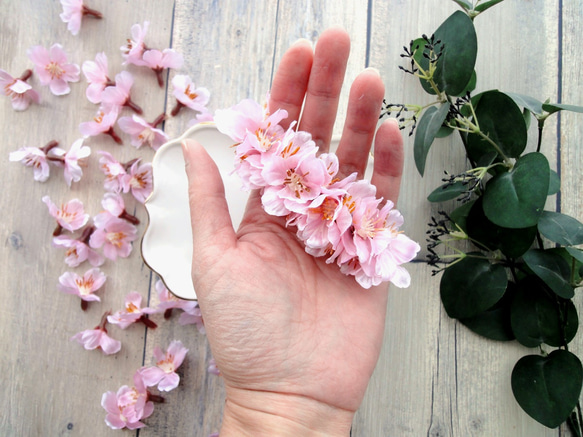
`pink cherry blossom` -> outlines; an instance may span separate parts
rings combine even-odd
[[[217,366],[216,361],[214,358],[211,358],[208,365],[207,370],[210,373],[217,376],[221,376],[221,373]]]
[[[100,324],[93,329],[85,330],[78,333],[70,338],[81,344],[87,350],[101,349],[104,354],[109,355],[117,353],[121,348],[121,342],[112,338],[108,335],[106,327],[108,313],[105,313],[102,318]]]
[[[176,371],[182,363],[188,351],[179,340],[173,340],[170,344],[165,354],[159,347],[155,347],[154,354],[156,361],[156,366],[144,367],[139,370],[143,380],[144,384],[148,387],[156,385],[160,391],[168,391],[172,390],[178,386],[180,378]]]
[[[108,66],[108,60],[105,52],[96,53],[95,61],[85,61],[82,65],[82,70],[89,85],[87,86],[86,95],[89,101],[96,104],[101,103],[101,95],[104,89],[108,86],[114,85],[114,84],[109,77]]]
[[[109,316],[107,319],[109,323],[117,325],[122,329],[126,329],[127,327],[136,322],[141,322],[152,328],[156,327],[155,323],[146,318],[146,314],[152,314],[156,312],[155,310],[147,307],[141,308],[142,297],[139,293],[134,291],[129,293],[126,297],[125,300],[124,308]]]
[[[66,203],[58,207],[51,201],[48,195],[46,195],[41,199],[47,206],[49,210],[49,214],[56,219],[59,226],[69,231],[74,231],[81,228],[88,222],[89,214],[85,214],[83,203],[77,199],[73,199]]]
[[[67,152],[59,148],[54,148],[51,150],[50,159],[59,165],[62,165],[64,169],[64,177],[67,184],[70,188],[72,182],[76,182],[80,181],[83,175],[82,166],[86,166],[85,162],[92,152],[89,146],[83,146],[84,138],[80,138],[73,143]]]
[[[99,12],[85,6],[83,0],[60,0],[60,1],[64,11],[59,15],[62,21],[68,24],[68,29],[73,35],[77,35],[80,29],[83,16],[89,15],[95,18],[102,18],[102,14]]]
[[[101,203],[105,211],[109,216],[118,217],[127,221],[135,225],[139,224],[140,220],[136,217],[128,213],[125,208],[125,203],[121,195],[113,192],[109,192],[105,193]],[[102,212],[97,216],[101,216]],[[105,220],[109,220],[108,216]]]
[[[9,153],[9,160],[13,162],[21,162],[28,167],[33,167],[34,180],[41,182],[45,182],[49,178],[50,172],[48,157],[44,149],[36,147],[31,147],[23,146],[19,150]]]
[[[132,64],[140,66],[144,65],[142,58],[143,53],[146,48],[144,41],[149,25],[149,21],[145,21],[142,26],[138,24],[134,24],[131,28],[131,34],[132,38],[127,40],[126,44],[120,47],[124,61],[123,65]]]
[[[179,316],[179,324],[184,325],[195,324],[198,330],[201,334],[205,333],[204,321],[203,320],[202,313],[197,301],[186,301],[182,306],[183,313]]]
[[[138,160],[132,164],[128,172],[122,180],[122,188],[124,193],[131,192],[132,194],[139,202],[144,203],[152,191],[153,186],[152,181],[152,167],[151,163],[146,163],[140,164],[140,160]]]
[[[58,289],[65,293],[79,296],[84,301],[100,301],[99,296],[93,294],[102,287],[106,280],[106,276],[102,271],[97,268],[93,268],[85,272],[83,276],[81,276],[74,272],[64,272],[59,278]]]
[[[68,63],[67,56],[60,44],[55,44],[48,50],[42,46],[33,46],[27,52],[29,57],[35,65],[35,70],[42,85],[48,85],[52,93],[56,95],[64,95],[70,92],[69,82],[75,82],[79,81],[80,67],[76,64]]]
[[[40,95],[26,81],[32,74],[32,70],[26,70],[20,78],[15,78],[5,71],[0,68],[0,88],[4,89],[4,94],[10,98],[13,109],[17,111],[25,111],[31,103],[40,103]]]
[[[95,231],[91,235],[89,242],[90,246],[95,249],[103,247],[103,252],[106,257],[114,261],[119,257],[125,258],[129,256],[132,250],[132,242],[138,238],[136,226],[122,219],[112,216],[105,220],[99,220],[99,215],[94,220],[96,227]]]
[[[127,174],[124,165],[118,162],[109,152],[103,151],[99,151],[101,158],[99,159],[101,171],[105,174],[106,178],[104,183],[104,187],[107,191],[114,192],[118,192],[122,191],[122,181],[126,174]]]
[[[119,136],[115,133],[114,126],[119,113],[119,108],[113,108],[111,111],[107,112],[101,107],[92,121],[84,122],[80,123],[79,128],[82,135],[87,136],[95,136],[101,134],[108,134],[117,144],[123,144],[123,142]]]
[[[168,48],[161,51],[153,49],[145,51],[142,57],[143,65],[148,67],[156,73],[157,80],[160,87],[163,87],[164,83],[162,73],[164,69],[177,69],[181,68],[184,62],[183,55],[172,49]]]
[[[151,397],[144,384],[138,372],[134,376],[134,386],[130,387],[125,385],[119,388],[117,392],[109,391],[102,395],[101,406],[105,409],[107,413],[105,421],[108,426],[113,429],[121,429],[126,428],[132,430],[144,427],[145,425],[141,420],[148,417],[153,413],[154,407],[153,402],[149,400]]]
[[[164,313],[164,318],[166,319],[170,318],[173,309],[183,309],[184,306],[190,302],[179,298],[170,292],[161,279],[158,279],[155,284],[155,288],[158,296],[159,302],[155,311]]]
[[[210,93],[206,88],[202,87],[197,88],[188,75],[177,75],[172,79],[173,93],[177,100],[177,103],[171,113],[172,116],[176,116],[183,106],[191,109],[202,113],[207,111],[206,108],[210,97]]]
[[[76,267],[85,261],[88,260],[91,265],[95,267],[102,265],[105,259],[104,256],[93,249],[88,245],[89,238],[94,229],[93,227],[86,227],[80,238],[76,239],[66,235],[60,235],[53,238],[53,245],[56,247],[62,247],[66,249],[65,258],[65,263],[71,267]]]
[[[123,106],[128,107],[138,114],[142,114],[142,109],[132,101],[130,94],[134,81],[133,76],[127,71],[123,71],[116,75],[116,76],[114,85],[108,86],[102,91],[101,96],[102,108],[104,112],[120,111]]]
[[[155,127],[159,123],[157,118],[152,124],[148,123],[143,119],[134,113],[131,117],[122,117],[118,120],[118,124],[121,130],[131,135],[131,144],[137,148],[140,148],[143,144],[147,144],[155,150],[168,141],[169,137],[165,132]]]

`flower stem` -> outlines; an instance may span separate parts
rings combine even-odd
[[[144,112],[143,111],[140,106],[139,106],[134,102],[132,101],[131,97],[128,96],[128,97],[124,105],[132,110],[136,113],[140,115]]]
[[[24,82],[28,80],[32,75],[32,70],[30,69],[26,69],[22,74],[19,79],[20,80]]]
[[[179,101],[177,100],[175,105],[171,112],[171,116],[176,116],[185,105]]]
[[[166,119],[166,115],[165,113],[161,113],[150,125],[155,128]]]
[[[82,11],[82,15],[85,16],[89,16],[93,17],[97,19],[100,19],[104,16],[99,11],[92,9],[84,5],[83,6]]]
[[[104,132],[106,134],[110,136],[117,144],[122,145],[123,145],[123,141],[117,134],[113,128],[113,127],[114,126],[110,127],[108,131]]]

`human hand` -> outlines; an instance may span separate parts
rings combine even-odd
[[[352,276],[343,275],[335,264],[326,264],[324,257],[316,258],[306,253],[294,230],[285,227],[285,218],[270,216],[263,211],[259,194],[254,191],[250,196],[246,211],[238,230],[233,229],[220,176],[212,160],[199,144],[188,140],[184,145],[193,231],[194,260],[192,274],[213,355],[224,379],[226,400],[221,436],[236,435],[348,435],[354,414],[362,400],[381,348],[387,300],[387,284],[363,290]],[[304,103],[299,129],[310,132],[321,152],[328,151],[350,47],[349,37],[342,29],[330,29],[321,34],[314,53],[308,41],[299,41],[284,54],[273,83],[269,105],[271,112],[282,107],[290,116],[282,122],[284,128],[299,117]],[[363,176],[384,95],[384,87],[377,72],[368,68],[356,78],[351,88],[345,124],[337,152],[342,177],[356,171]],[[403,163],[402,139],[396,123],[389,121],[382,124],[376,133],[372,182],[377,188],[377,196],[397,202]]]

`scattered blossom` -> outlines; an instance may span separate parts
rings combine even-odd
[[[9,160],[13,162],[21,162],[28,167],[33,167],[34,180],[41,182],[45,182],[49,178],[50,170],[49,162],[46,150],[42,148],[23,146],[19,150],[9,153]]]
[[[132,64],[140,66],[144,65],[142,58],[142,56],[146,48],[144,41],[149,25],[149,21],[145,21],[142,26],[139,24],[134,24],[131,28],[131,39],[127,39],[126,44],[120,47],[124,60],[124,64]]]
[[[91,148],[83,145],[84,141],[84,138],[80,138],[73,143],[67,152],[59,148],[53,148],[51,151],[51,160],[64,168],[64,177],[67,184],[70,188],[72,182],[76,182],[80,181],[83,175],[82,166],[85,166],[85,160],[91,155]]]
[[[114,111],[119,112],[123,106],[128,107],[138,114],[142,114],[142,109],[132,101],[130,94],[134,81],[133,76],[127,71],[123,71],[116,75],[115,84],[105,87],[101,94],[102,109],[107,113]]]
[[[156,366],[144,367],[139,370],[145,385],[149,387],[156,385],[160,391],[168,391],[172,390],[178,386],[180,378],[176,371],[182,363],[188,351],[179,340],[173,340],[170,344],[165,354],[159,347],[155,347],[154,354],[156,361]]]
[[[119,257],[125,258],[129,256],[132,250],[132,242],[138,238],[136,226],[124,220],[110,215],[97,215],[94,220],[96,228],[91,235],[89,242],[90,246],[95,249],[103,247],[103,254],[109,259],[114,261]]]
[[[108,66],[108,60],[105,52],[96,53],[95,61],[85,61],[82,65],[82,70],[89,85],[87,86],[86,95],[87,99],[91,102],[97,104],[101,103],[102,98],[101,95],[104,89],[108,86],[112,86],[114,84],[109,77]]]
[[[129,293],[126,297],[125,300],[124,308],[107,317],[109,323],[117,325],[122,329],[125,329],[132,324],[136,322],[140,322],[144,323],[150,327],[155,328],[156,324],[145,317],[147,314],[151,314],[156,312],[155,310],[147,307],[142,308],[141,305],[142,301],[142,297],[139,293],[134,291]]]
[[[72,232],[81,228],[88,222],[89,214],[85,214],[83,203],[78,199],[73,199],[59,207],[54,204],[50,199],[48,195],[45,195],[41,200],[48,206],[49,214],[57,220],[58,225],[62,228]]]
[[[134,376],[134,386],[130,387],[125,385],[119,388],[117,392],[109,391],[102,395],[101,406],[105,409],[107,413],[105,421],[108,426],[113,429],[121,429],[126,428],[132,430],[144,427],[145,425],[141,420],[148,417],[153,413],[154,407],[153,402],[149,400],[150,396],[138,372]]]
[[[207,111],[206,106],[208,103],[210,97],[210,93],[207,88],[201,87],[197,88],[188,75],[176,75],[172,80],[173,90],[173,94],[177,100],[177,103],[171,113],[172,116],[176,116],[183,107],[187,107],[195,111],[202,113]]]
[[[59,278],[58,289],[65,293],[79,296],[84,301],[100,301],[99,296],[93,294],[102,287],[106,280],[106,276],[99,268],[93,268],[85,272],[83,276],[81,276],[74,272],[64,272]]]
[[[157,293],[159,301],[155,311],[164,313],[164,318],[167,319],[171,316],[172,309],[182,309],[189,301],[177,298],[175,295],[170,292],[161,279],[158,279],[155,284],[155,289]]]
[[[87,350],[101,349],[104,354],[109,355],[117,353],[121,348],[121,342],[112,338],[108,335],[106,327],[108,313],[105,313],[99,325],[92,329],[82,331],[71,337],[71,340],[75,340]]]
[[[202,313],[197,301],[186,301],[182,306],[183,313],[179,316],[179,324],[184,325],[195,324],[199,332],[203,334],[205,333],[204,321],[203,320]]]
[[[90,247],[88,243],[90,236],[94,229],[94,227],[86,227],[80,238],[76,239],[66,235],[59,235],[53,238],[53,245],[56,247],[62,247],[66,249],[65,258],[65,263],[71,267],[76,267],[85,261],[88,260],[91,265],[95,267],[102,265],[105,259],[100,253]]]
[[[153,49],[145,51],[142,57],[143,65],[153,70],[156,74],[157,80],[160,87],[163,87],[164,83],[162,73],[164,69],[177,69],[181,68],[184,62],[183,55],[172,49],[168,48],[161,51]]]
[[[30,70],[26,70],[20,78],[14,78],[7,72],[1,69],[0,70],[0,88],[4,89],[4,94],[10,98],[13,109],[17,111],[25,111],[31,103],[40,103],[40,96],[38,92],[31,87],[26,81],[33,72]]]
[[[122,179],[127,175],[124,165],[118,162],[109,152],[103,151],[98,151],[101,156],[99,160],[101,170],[106,177],[104,184],[104,188],[108,191],[113,192],[118,192],[122,191]]]
[[[96,18],[102,18],[102,14],[99,12],[85,6],[83,0],[60,0],[63,10],[60,17],[63,22],[68,24],[67,28],[73,35],[77,35],[80,29],[83,16],[87,15]]]
[[[216,361],[214,358],[211,358],[208,365],[207,370],[210,373],[217,376],[221,376],[221,373],[217,366]]]
[[[157,119],[151,124],[147,122],[136,114],[133,114],[132,117],[122,117],[118,120],[118,124],[121,130],[131,135],[131,144],[137,148],[140,148],[143,144],[147,144],[155,150],[168,141],[169,137],[165,132],[155,126],[161,122]]]
[[[122,139],[115,133],[114,126],[119,113],[119,108],[114,108],[107,113],[103,108],[99,108],[98,112],[92,121],[84,122],[80,123],[79,128],[82,135],[86,136],[95,136],[101,134],[108,134],[117,144],[123,144]]]
[[[80,67],[76,64],[69,63],[65,52],[60,44],[55,44],[48,50],[42,46],[33,46],[27,52],[29,57],[35,65],[35,70],[42,85],[48,85],[51,91],[55,95],[64,95],[70,92],[69,82],[75,82],[79,81]]]
[[[126,175],[122,179],[122,188],[124,193],[127,193],[131,191],[132,194],[139,202],[144,203],[145,201],[151,193],[153,188],[152,177],[152,163],[145,163],[141,164],[140,160],[136,160],[131,166]]]
[[[109,216],[118,217],[127,221],[135,225],[139,224],[140,220],[136,217],[128,213],[125,208],[125,203],[121,195],[117,193],[109,192],[105,193],[101,203],[105,211],[99,214],[109,214]],[[109,220],[109,217],[106,217],[105,220]]]

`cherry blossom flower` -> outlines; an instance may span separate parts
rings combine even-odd
[[[162,73],[164,69],[177,69],[181,68],[184,62],[183,55],[172,49],[168,48],[161,51],[153,49],[145,51],[142,57],[143,65],[148,67],[155,72],[159,86],[163,88],[164,84]]]
[[[56,247],[62,247],[66,249],[65,258],[65,263],[71,267],[76,267],[85,261],[88,260],[91,265],[95,267],[102,265],[104,263],[105,257],[93,249],[88,245],[89,239],[91,234],[95,228],[90,226],[85,228],[82,235],[77,239],[71,237],[67,235],[60,235],[53,238],[53,245]]]
[[[101,171],[105,174],[106,178],[104,183],[104,187],[107,191],[114,192],[118,192],[122,191],[122,181],[126,174],[127,174],[124,165],[118,162],[109,152],[103,151],[99,151],[101,158],[99,159]]]
[[[196,88],[190,77],[187,75],[177,75],[172,79],[173,93],[177,100],[176,106],[174,108],[171,112],[171,116],[176,116],[183,107],[187,107],[191,109],[202,113],[207,111],[206,109],[210,96],[208,89],[201,87]]]
[[[152,167],[151,163],[146,163],[140,164],[140,160],[136,160],[131,166],[126,175],[122,179],[122,188],[124,193],[127,193],[131,191],[132,194],[139,202],[144,203],[148,196],[151,194],[153,185],[152,182]]]
[[[49,159],[48,155],[50,151],[58,146],[58,142],[52,141],[42,148],[34,147],[29,147],[25,146],[16,151],[9,153],[9,160],[13,162],[21,162],[26,166],[33,167],[34,180],[41,182],[45,182],[49,178],[50,172]]]
[[[57,148],[51,149],[49,159],[59,165],[63,166],[64,170],[64,177],[67,184],[70,188],[72,182],[77,182],[81,180],[83,173],[82,166],[86,166],[85,161],[91,154],[91,149],[87,146],[83,146],[84,138],[80,138],[73,143],[68,151],[66,153],[63,149]]]
[[[73,35],[77,35],[80,29],[83,16],[89,16],[100,19],[102,18],[102,14],[99,12],[85,6],[83,0],[60,0],[63,10],[63,12],[59,15],[62,21],[68,24],[67,28]]]
[[[93,329],[85,330],[78,333],[70,338],[81,344],[87,350],[101,349],[104,354],[109,355],[117,353],[121,348],[121,342],[110,337],[105,326],[107,322],[107,317],[110,313],[105,313],[102,318],[100,324]]]
[[[101,107],[92,121],[84,122],[80,123],[79,128],[82,135],[86,136],[95,136],[101,134],[109,135],[115,142],[121,145],[123,141],[116,133],[114,129],[114,125],[117,119],[119,112],[119,108],[113,108],[111,111],[107,112]]]
[[[217,366],[216,361],[214,358],[211,358],[208,365],[207,370],[210,373],[217,376],[221,376],[221,373]]]
[[[183,313],[179,316],[179,324],[184,325],[195,324],[199,332],[203,334],[205,333],[204,321],[203,320],[202,313],[197,301],[186,301],[182,306]]]
[[[82,70],[89,85],[88,86],[86,92],[86,96],[89,101],[96,104],[101,103],[101,94],[106,87],[116,85],[109,77],[108,66],[108,60],[105,52],[96,53],[95,61],[85,61],[82,65]]]
[[[107,217],[98,215],[94,219],[96,229],[91,235],[89,242],[90,246],[95,249],[103,247],[103,252],[106,257],[114,261],[119,257],[125,258],[129,256],[132,250],[132,242],[138,238],[136,226],[122,219],[110,215]]]
[[[153,413],[154,405],[150,399],[151,397],[144,384],[138,372],[134,376],[134,386],[130,387],[125,385],[119,388],[117,392],[109,391],[102,395],[101,406],[105,409],[107,413],[105,421],[108,426],[113,429],[121,429],[126,428],[132,430],[138,429],[146,426],[141,420],[148,417]]]
[[[5,71],[0,68],[0,88],[4,89],[4,94],[10,98],[13,109],[17,111],[23,111],[27,109],[31,103],[40,103],[40,95],[26,81],[32,74],[32,70],[26,70],[20,78],[15,78]]]
[[[46,195],[41,199],[47,206],[49,210],[49,214],[57,220],[59,232],[55,231],[54,236],[60,234],[60,229],[65,229],[72,232],[83,227],[88,221],[90,215],[85,213],[83,203],[77,199],[73,199],[66,203],[61,205],[59,209],[50,199],[48,195]]]
[[[187,124],[188,127],[191,127],[197,124],[204,122],[210,122],[214,121],[214,117],[212,113],[210,111],[206,110],[205,111],[200,113],[196,114],[195,118],[190,119],[188,123]]]
[[[141,322],[152,329],[156,328],[157,325],[146,317],[147,314],[152,314],[156,312],[156,310],[147,307],[141,308],[142,297],[139,293],[134,291],[128,294],[125,299],[124,309],[118,311],[112,315],[107,316],[108,322],[112,324],[118,325],[121,329],[125,329],[132,324],[136,322]]]
[[[132,64],[140,66],[146,65],[142,59],[142,56],[146,47],[144,43],[144,39],[149,26],[149,22],[145,20],[143,27],[138,24],[134,24],[131,28],[131,32],[132,38],[127,40],[126,44],[120,47],[124,61],[123,65]]]
[[[64,272],[59,278],[58,289],[64,293],[76,295],[81,298],[83,302],[100,301],[99,296],[93,294],[102,287],[106,280],[106,276],[99,268],[93,268],[85,272],[83,276],[81,276],[74,272]],[[86,309],[86,305],[82,305],[82,309]]]
[[[142,109],[131,100],[130,92],[134,82],[133,76],[128,71],[123,71],[116,75],[115,81],[115,85],[108,86],[102,91],[101,96],[102,108],[104,112],[108,113],[114,111],[119,112],[123,106],[128,107],[138,114],[142,114]]]
[[[117,193],[109,192],[105,193],[101,203],[107,214],[114,217],[118,217],[131,223],[135,225],[139,224],[140,220],[136,217],[128,213],[125,208],[125,203],[121,195]],[[105,218],[106,221],[110,218]]]
[[[147,144],[155,150],[168,141],[169,137],[165,132],[155,127],[164,119],[164,113],[152,123],[148,123],[143,119],[133,113],[132,117],[121,117],[118,121],[119,127],[125,132],[131,135],[131,144],[137,148],[140,148],[143,144]]]
[[[165,353],[158,347],[154,347],[154,354],[156,361],[156,366],[144,367],[139,370],[143,380],[144,384],[148,387],[156,385],[160,391],[171,391],[179,385],[180,378],[176,371],[182,363],[188,351],[179,340],[173,340]]]
[[[169,319],[171,315],[173,309],[183,309],[184,306],[190,302],[178,298],[168,290],[164,283],[161,279],[158,279],[155,284],[155,288],[158,296],[159,302],[156,308],[156,312],[164,312],[164,319]]]
[[[67,56],[60,44],[55,44],[48,50],[42,46],[33,46],[27,52],[29,57],[35,65],[35,70],[42,85],[48,85],[51,91],[55,95],[64,95],[70,93],[70,88],[67,82],[75,82],[79,81],[80,67],[76,64],[68,63]]]

